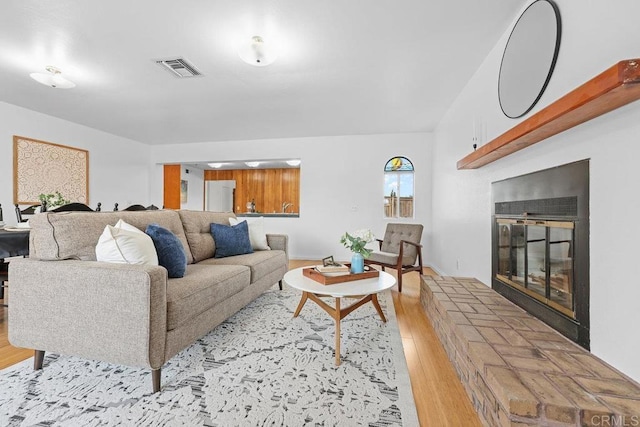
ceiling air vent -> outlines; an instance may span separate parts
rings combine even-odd
[[[155,62],[171,73],[175,76],[180,78],[201,76],[203,74],[198,70],[186,60],[183,58],[174,58],[170,59],[155,60]]]

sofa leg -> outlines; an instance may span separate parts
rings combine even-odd
[[[283,284],[281,279],[278,283],[279,287],[279,290],[283,290]]]
[[[159,369],[152,369],[152,379],[153,393],[156,393],[160,391],[161,385],[161,368],[157,368]]]
[[[40,350],[35,350],[34,357],[34,370],[38,370],[42,369],[45,352],[46,351]]]

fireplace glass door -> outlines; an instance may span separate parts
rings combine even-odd
[[[497,279],[504,283],[513,287],[564,314],[575,319],[574,306],[574,294],[573,271],[574,267],[573,252],[574,226],[573,222],[501,218],[497,218],[498,261]]]

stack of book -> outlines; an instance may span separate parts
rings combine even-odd
[[[340,264],[338,265],[317,265],[313,268],[317,271],[321,273],[344,273],[348,274],[350,270],[348,266]]]

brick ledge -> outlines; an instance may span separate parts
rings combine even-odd
[[[640,425],[640,385],[557,332],[475,279],[431,276],[422,276],[420,295],[421,303],[483,423],[491,426],[532,425],[585,426]]]

